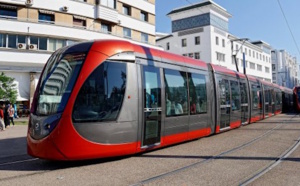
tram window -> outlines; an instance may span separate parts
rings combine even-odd
[[[248,99],[247,92],[246,83],[242,83],[241,81],[240,85],[241,97],[241,103],[243,104],[247,103],[246,104],[248,103]]]
[[[238,83],[237,81],[230,81],[231,91],[232,102],[231,103],[232,111],[239,110],[240,110],[240,92],[239,88]]]
[[[262,107],[261,102],[262,102],[261,99],[260,92],[260,88],[257,88],[260,86],[257,84],[251,84],[252,96],[252,98],[253,108],[258,109],[256,108],[260,108]]]
[[[166,116],[168,117],[173,116],[186,115],[188,114],[187,85],[187,79],[186,74],[187,73],[174,70],[165,69],[164,71],[165,87],[165,91],[166,111]]]
[[[191,115],[194,114],[206,113],[207,111],[207,100],[206,87],[206,83],[205,76],[200,74],[196,74],[192,73],[191,75],[190,73],[188,74],[189,80],[189,87],[190,107],[190,113]]]
[[[126,84],[126,63],[104,62],[90,75],[83,85],[78,95],[74,105],[73,116],[74,121],[77,122],[105,121],[111,121],[116,120],[119,114],[122,104],[125,92]]]
[[[220,96],[220,101],[221,105],[230,105],[230,100],[229,85],[228,80],[224,79],[221,79],[220,77],[219,82],[219,89],[220,93],[219,98]]]

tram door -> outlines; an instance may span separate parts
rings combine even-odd
[[[219,79],[219,90],[220,106],[220,129],[221,129],[225,128],[230,127],[230,114],[231,110],[230,95],[229,81],[225,79]]]
[[[240,84],[241,98],[241,116],[242,124],[247,124],[248,122],[249,117],[248,114],[248,101],[247,86],[245,81],[241,80]]]
[[[162,112],[161,105],[161,87],[160,72],[159,68],[158,68],[151,66],[143,66],[143,100],[144,98],[143,105],[144,109],[143,124],[143,137],[142,146],[149,146],[154,145],[160,143],[161,135],[161,110]]]

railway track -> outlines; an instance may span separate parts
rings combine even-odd
[[[35,161],[39,159],[37,158],[33,158],[26,154],[22,154],[20,155],[5,157],[1,157],[0,160],[0,167],[3,166],[5,166],[17,164],[26,162]]]
[[[130,185],[133,186],[138,186],[150,183],[157,180],[173,175],[202,164],[208,163],[214,160],[220,159],[224,156],[234,152],[240,150],[257,142],[263,139],[282,127],[284,123],[288,122],[294,118],[299,116],[297,115],[296,115],[291,118],[287,120],[282,121],[282,122],[259,136],[243,144],[231,149],[225,151],[217,155],[211,157],[207,159],[200,161],[194,163],[180,168],[175,170],[174,170],[148,178],[144,180],[142,180],[137,183]],[[261,176],[266,173],[277,165],[285,158],[289,156],[300,144],[300,136],[299,139],[287,150],[280,156],[270,164],[257,172],[256,172],[250,176],[249,176],[244,180],[239,181],[236,185],[246,185],[250,183]]]

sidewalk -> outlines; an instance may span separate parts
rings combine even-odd
[[[14,121],[20,121],[21,122],[26,121],[26,123],[29,119],[29,117],[20,117],[18,118],[14,118]]]

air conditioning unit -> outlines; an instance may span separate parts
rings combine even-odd
[[[33,0],[26,0],[25,3],[26,6],[30,6],[33,5]]]
[[[63,6],[62,8],[62,12],[63,11],[67,12],[69,9],[67,6]]]
[[[26,44],[24,43],[18,43],[17,45],[18,49],[26,49]]]
[[[29,50],[37,50],[37,45],[35,44],[30,44],[29,46]]]

